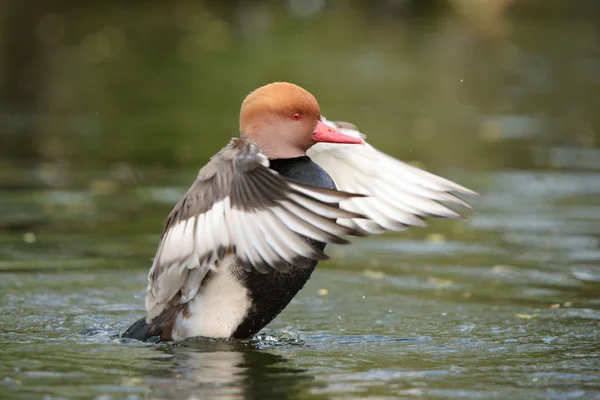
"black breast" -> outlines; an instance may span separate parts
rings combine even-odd
[[[281,175],[294,180],[317,187],[332,189],[336,189],[335,183],[325,170],[315,163],[307,156],[297,157],[298,158],[270,160],[270,168],[276,171]]]
[[[290,267],[289,272],[279,272],[274,269],[267,274],[263,274],[255,270],[249,272],[239,268],[235,273],[248,289],[252,304],[248,314],[232,335],[235,338],[247,338],[257,333],[277,316],[289,303],[309,279],[318,262],[314,260],[309,268],[302,268]],[[327,173],[307,156],[288,159],[270,160],[270,167],[285,177],[314,186],[332,189],[336,188],[335,184]],[[323,250],[326,244],[306,238],[310,243]]]

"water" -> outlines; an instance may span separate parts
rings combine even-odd
[[[4,43],[20,27],[23,40],[19,47],[3,46],[0,122],[0,398],[128,398],[277,398],[345,399],[352,398],[478,398],[600,399],[600,122],[596,107],[600,86],[600,49],[594,3],[580,2],[581,8],[562,10],[560,3],[516,2],[508,15],[496,14],[486,25],[468,24],[454,12],[396,11],[392,16],[373,6],[360,11],[339,4],[303,17],[285,7],[238,5],[230,9],[185,3],[56,9],[20,8],[16,2],[2,12],[5,19]],[[207,158],[235,135],[238,104],[246,92],[263,83],[281,79],[299,82],[316,94],[326,117],[353,121],[370,135],[368,141],[395,156],[421,165],[482,193],[472,201],[477,211],[461,221],[432,221],[428,228],[356,241],[353,246],[327,248],[334,260],[321,264],[305,288],[270,326],[251,340],[232,342],[205,340],[150,344],[121,339],[117,336],[142,315],[146,276],[165,217]]]

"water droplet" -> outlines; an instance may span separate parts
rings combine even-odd
[[[36,237],[35,233],[31,232],[28,232],[23,235],[23,239],[26,243],[30,244],[35,242],[36,241]]]

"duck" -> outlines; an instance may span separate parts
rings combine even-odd
[[[451,204],[473,209],[459,194],[472,195],[477,193],[456,183],[400,161],[368,144],[365,135],[352,123],[331,121],[323,117],[317,99],[303,87],[287,82],[274,82],[256,89],[245,97],[240,110],[239,137],[234,138],[202,167],[190,187],[168,216],[149,272],[145,303],[146,315],[134,323],[122,334],[123,338],[142,340],[179,341],[194,337],[229,339],[245,339],[254,336],[279,315],[309,280],[319,261],[329,259],[324,250],[327,243],[348,244],[349,238],[404,230],[416,226],[425,226],[425,217],[460,218],[460,214],[451,208]]]

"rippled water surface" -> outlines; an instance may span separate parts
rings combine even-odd
[[[600,46],[593,2],[583,2],[579,13],[555,6],[535,8],[536,0],[493,14],[486,23],[465,21],[459,12],[383,11],[377,7],[346,8],[338,2],[312,14],[296,10],[297,1],[285,7],[251,6],[243,2],[230,9],[182,2],[97,8],[71,5],[55,10],[14,5],[3,9],[5,24],[0,122],[0,399],[64,398],[331,399],[462,398],[600,399],[600,118]],[[323,113],[330,118],[351,120],[369,134],[369,141],[393,155],[453,179],[482,194],[470,200],[477,210],[464,220],[432,221],[429,227],[398,234],[358,240],[351,246],[327,248],[333,260],[321,264],[306,287],[271,325],[249,341],[230,342],[207,340],[150,344],[121,339],[117,336],[142,314],[147,271],[166,215],[192,181],[199,167],[236,132],[237,110],[245,93],[264,82],[289,79],[308,87],[320,100]],[[12,34],[24,35],[22,45],[8,46]]]

